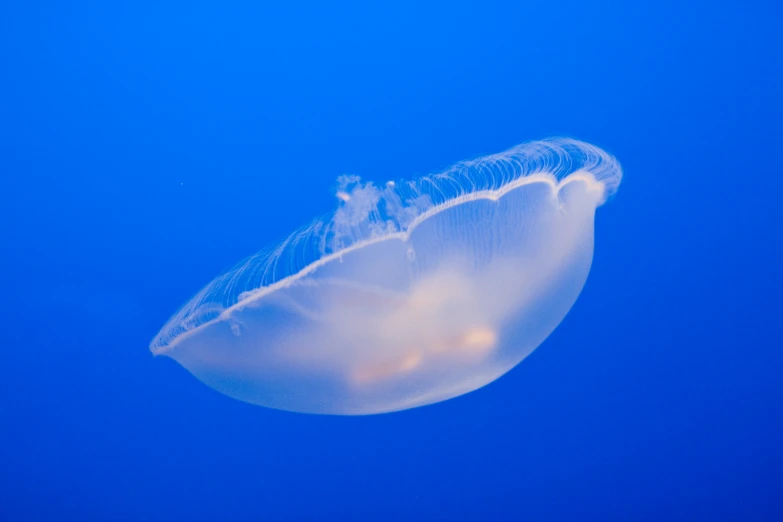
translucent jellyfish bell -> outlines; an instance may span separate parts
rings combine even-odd
[[[520,145],[502,153],[456,164],[442,173],[407,182],[390,182],[380,187],[351,176],[340,178],[336,213],[297,232],[278,247],[250,258],[210,283],[171,318],[151,343],[152,353],[172,357],[209,386],[232,397],[255,404],[292,411],[334,414],[368,414],[401,410],[445,400],[475,390],[499,378],[530,354],[559,324],[580,294],[592,263],[594,212],[617,188],[623,174],[615,158],[592,145],[569,139],[553,139]]]

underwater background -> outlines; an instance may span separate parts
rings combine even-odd
[[[513,2],[2,2],[0,13],[0,521],[175,520],[485,520],[783,520],[783,275],[783,180],[783,5],[775,1],[657,2],[549,1]],[[617,156],[626,174],[617,194],[597,210],[595,258],[586,286],[567,318],[533,354],[498,381],[460,398],[403,412],[361,417],[303,415],[267,409],[235,401],[208,388],[171,359],[151,356],[148,343],[172,313],[218,273],[335,207],[335,178],[348,173],[379,182],[437,172],[453,163],[547,136],[571,136],[594,144]]]

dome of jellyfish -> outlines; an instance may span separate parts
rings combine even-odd
[[[526,143],[500,153],[456,163],[444,171],[412,180],[398,180],[377,184],[350,175],[338,178],[336,211],[296,231],[283,242],[246,259],[205,286],[168,321],[149,345],[153,354],[172,358],[210,387],[236,399],[271,408],[310,413],[357,415],[396,411],[439,402],[484,387],[516,366],[550,335],[571,309],[586,281],[593,258],[595,210],[617,191],[623,173],[617,159],[599,148],[576,140],[559,138]]]

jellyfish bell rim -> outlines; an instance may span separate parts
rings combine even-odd
[[[150,343],[150,349],[154,356],[166,355],[175,349],[177,345],[213,324],[227,320],[233,314],[277,291],[288,287],[326,264],[337,260],[350,253],[372,245],[387,241],[396,240],[407,242],[416,228],[427,220],[449,209],[468,203],[481,200],[498,201],[508,193],[521,187],[541,183],[549,186],[553,195],[559,197],[560,191],[569,184],[577,182],[585,183],[590,191],[600,191],[596,198],[596,206],[600,206],[616,191],[619,179],[613,185],[605,182],[586,169],[578,169],[559,179],[555,174],[545,171],[532,172],[518,177],[494,189],[477,190],[455,196],[429,208],[418,215],[403,230],[358,241],[332,253],[323,255],[299,270],[268,285],[245,291],[239,294],[237,302],[227,307],[214,306],[221,311],[218,315],[179,334],[164,342],[163,338],[168,332],[179,312],[172,317]],[[605,153],[614,163],[619,174],[619,165],[613,157]],[[581,146],[586,144],[572,140]],[[394,189],[395,184],[386,184]],[[493,157],[488,156],[475,161]],[[347,201],[343,195],[340,200]],[[235,269],[226,273],[232,273]]]

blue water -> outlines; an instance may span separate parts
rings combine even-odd
[[[778,2],[547,2],[354,3],[170,2],[4,2],[0,8],[0,416],[0,520],[226,520],[622,520],[783,520],[783,383],[781,144],[783,140],[783,10]],[[216,393],[168,358],[152,358],[147,344],[177,307],[224,269],[334,207],[335,178],[345,172],[380,181],[437,171],[453,162],[555,134],[595,143],[618,157],[626,173],[619,192],[597,212],[595,258],[590,278],[575,307],[551,337],[521,365],[491,385],[451,401],[394,414],[350,418],[294,414],[251,406]]]

